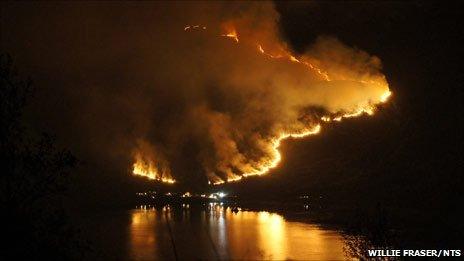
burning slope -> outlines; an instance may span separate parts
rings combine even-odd
[[[198,25],[184,27],[184,31],[191,33],[194,41],[204,43],[190,53],[183,53],[182,58],[193,62],[195,71],[192,88],[194,92],[207,93],[197,102],[187,104],[186,111],[183,115],[193,127],[182,126],[181,136],[192,136],[202,144],[196,153],[210,185],[238,181],[245,177],[266,174],[278,165],[281,159],[281,155],[278,149],[282,141],[288,138],[300,138],[319,133],[323,122],[340,121],[344,118],[356,117],[364,114],[373,115],[377,105],[386,102],[391,94],[384,76],[379,72],[380,60],[361,51],[352,49],[331,38],[321,38],[302,56],[296,57],[277,36],[274,28],[275,20],[265,20],[262,25],[273,30],[261,31],[249,28],[251,16],[246,13],[235,19],[223,22],[219,34],[206,32],[206,26]],[[150,149],[139,147],[135,151],[135,162],[133,166],[133,174],[147,177],[163,182],[174,183],[169,166],[170,158],[178,158],[176,150]],[[213,81],[214,89],[205,91],[197,86],[210,85]],[[209,98],[208,93],[217,93],[218,97]],[[276,15],[272,7],[266,11]],[[217,38],[225,38],[232,41],[224,42]]]
[[[135,175],[146,177],[149,179],[171,184],[176,182],[171,175],[169,167],[167,162],[163,160],[163,156],[157,154],[152,145],[144,141],[140,140],[138,142],[138,147],[137,151],[134,156],[135,157],[135,161],[132,172]]]

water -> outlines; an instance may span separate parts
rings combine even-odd
[[[101,222],[97,222],[93,228],[95,247],[101,257],[107,259],[154,260],[175,260],[177,255],[177,260],[207,259],[220,260],[234,259],[245,260],[255,259],[276,260],[294,259],[301,260],[347,260],[343,250],[344,242],[339,232],[323,228],[315,224],[289,221],[279,214],[262,211],[239,211],[235,213],[229,208],[216,204],[201,208],[185,205],[181,208],[162,207],[157,209],[145,206],[125,212],[100,217]]]

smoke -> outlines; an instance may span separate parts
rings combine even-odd
[[[334,38],[321,37],[300,57],[295,57],[278,32],[278,15],[271,2],[261,3],[229,3],[210,8],[207,22],[201,18],[204,13],[194,8],[194,13],[189,13],[191,21],[183,28],[171,27],[173,35],[182,34],[165,42],[170,46],[156,57],[166,63],[152,73],[156,76],[153,88],[159,90],[171,85],[169,100],[157,99],[153,101],[168,110],[153,121],[154,125],[142,134],[142,139],[149,144],[163,144],[156,148],[158,157],[136,158],[136,164],[159,165],[158,170],[151,169],[151,177],[157,179],[165,178],[182,180],[186,176],[199,174],[179,167],[176,171],[165,171],[167,165],[182,166],[184,161],[195,161],[193,165],[202,166],[199,170],[213,184],[235,181],[247,176],[264,174],[280,162],[280,155],[277,149],[282,139],[289,137],[300,137],[319,132],[321,121],[339,120],[344,117],[352,117],[365,113],[372,114],[376,104],[381,103],[389,93],[385,78],[380,72],[380,60],[362,51],[351,48]],[[147,152],[141,147],[136,147],[135,155],[152,155],[151,150]],[[162,134],[155,130],[160,126]],[[185,153],[186,146],[191,148]]]
[[[199,180],[216,184],[227,181],[231,182],[248,176],[265,174],[280,162],[279,144],[284,138],[296,138],[318,133],[328,122],[375,112],[376,105],[386,101],[390,93],[379,59],[364,52],[347,46],[335,38],[319,37],[302,56],[294,54],[279,32],[279,15],[271,2],[231,2],[185,3],[169,4],[155,3],[132,3],[130,7],[113,6],[111,13],[104,7],[89,3],[80,10],[69,11],[69,6],[60,6],[56,12],[61,12],[70,18],[58,15],[54,18],[61,27],[48,33],[57,35],[68,45],[52,44],[48,47],[67,51],[56,59],[68,65],[64,73],[81,72],[79,80],[65,91],[64,97],[79,97],[86,102],[74,102],[82,114],[70,125],[81,131],[79,141],[87,143],[92,155],[115,154],[119,156],[105,158],[126,157],[131,161],[127,167],[135,174],[166,182]]]

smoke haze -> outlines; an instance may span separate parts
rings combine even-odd
[[[279,32],[279,16],[271,2],[235,3],[141,3],[102,5],[95,3],[80,4],[78,9],[71,3],[38,6],[33,13],[23,13],[34,18],[24,23],[20,31],[5,31],[4,36],[25,39],[18,47],[7,43],[6,49],[38,46],[27,56],[42,71],[60,72],[53,80],[46,75],[35,76],[40,80],[52,80],[63,87],[48,87],[42,95],[54,94],[61,98],[39,106],[49,108],[43,113],[51,117],[63,117],[62,124],[53,129],[72,129],[76,132],[65,142],[87,144],[80,151],[89,159],[101,159],[100,164],[114,167],[162,181],[187,183],[194,181],[217,183],[239,180],[244,176],[263,174],[278,163],[281,158],[277,148],[283,138],[305,136],[317,133],[324,125],[342,118],[374,113],[375,106],[385,101],[389,94],[388,84],[381,70],[381,62],[378,58],[358,49],[347,46],[333,37],[321,36],[301,55],[294,54]],[[55,107],[65,108],[66,117],[58,116]],[[40,20],[41,15],[52,16],[45,22]],[[47,61],[50,56],[54,57],[53,62]]]

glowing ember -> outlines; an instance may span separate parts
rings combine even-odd
[[[201,29],[206,30],[206,26],[196,25],[188,25],[184,27],[184,31],[199,29]]]
[[[311,70],[315,71],[318,75],[320,75],[322,79],[326,81],[330,81],[328,74],[319,68],[308,62],[301,61],[287,51],[284,51],[280,54],[275,55],[267,53],[259,43],[258,46],[258,50],[263,54],[271,58],[276,59],[282,58],[284,57],[290,61],[305,65],[305,66]],[[238,43],[238,38],[237,41]]]
[[[238,35],[235,29],[231,30],[231,31],[227,33],[222,35],[222,36],[227,37],[232,39],[238,43],[239,41]]]

